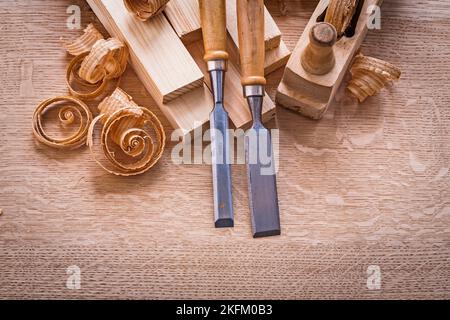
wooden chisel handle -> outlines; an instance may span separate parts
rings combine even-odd
[[[227,45],[226,15],[225,0],[199,0],[202,29],[203,39],[205,51],[204,59],[206,62],[214,60],[228,60]]]
[[[242,85],[246,86],[255,85],[265,85],[266,81],[264,74],[265,46],[264,39],[264,4],[263,0],[237,0],[237,12],[238,28],[241,68],[242,80]]]

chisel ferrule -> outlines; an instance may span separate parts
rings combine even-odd
[[[218,104],[221,104],[223,108],[224,90],[225,74],[225,70],[217,69],[210,71],[210,77],[215,107],[213,110],[213,113],[217,107],[218,109]]]
[[[262,85],[247,85],[243,87],[244,96],[247,98],[249,97],[256,96],[262,97],[265,95],[264,86]]]
[[[215,71],[226,71],[227,69],[227,61],[225,60],[219,59],[221,60],[211,60],[207,62],[208,72]]]

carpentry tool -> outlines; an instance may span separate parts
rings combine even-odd
[[[210,116],[213,186],[214,198],[214,207],[215,227],[234,227],[234,221],[232,199],[230,155],[228,114],[223,105],[225,73],[227,68],[228,55],[227,50],[226,9],[225,4],[225,0],[199,0],[203,39],[205,51],[204,59],[207,64],[210,77],[214,100],[214,106]]]
[[[295,48],[288,62],[281,82],[277,90],[276,99],[277,104],[300,113],[305,116],[315,119],[321,119],[333,100],[355,55],[361,44],[368,30],[369,21],[374,18],[373,13],[376,8],[381,5],[382,0],[349,1],[341,0],[321,0],[311,18]],[[329,26],[327,19],[334,20],[336,25]],[[347,7],[351,2],[354,6],[352,10]],[[342,25],[343,21],[349,22],[348,26]]]
[[[270,134],[262,123],[261,114],[262,103],[266,81],[264,74],[264,61],[265,57],[264,40],[264,5],[263,0],[237,0],[238,29],[243,90],[252,113],[253,125],[246,135],[246,155],[247,163],[249,196],[252,221],[253,237],[261,237],[281,234],[274,159]],[[262,162],[263,158],[269,161]]]
[[[177,33],[187,46],[189,51],[189,45],[201,39],[201,26],[198,0],[170,0],[165,8],[164,13]],[[290,55],[290,51],[282,39],[280,30],[267,9],[265,9],[265,46],[266,50],[265,63],[265,73],[266,75],[286,65]],[[228,33],[232,40],[228,45],[227,51],[230,55],[230,64],[234,63],[233,55],[238,52],[238,34],[237,29],[236,6],[237,0],[226,0],[226,11],[227,27]],[[227,102],[229,97],[234,94],[227,89]],[[234,123],[233,115],[229,111],[230,118]],[[228,70],[227,76],[231,70]]]

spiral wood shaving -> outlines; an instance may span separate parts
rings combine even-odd
[[[359,53],[354,59],[351,69],[352,78],[347,87],[351,94],[355,96],[361,103],[368,97],[378,94],[388,83],[399,79],[401,75],[401,70],[395,66],[382,60],[371,57],[364,56],[363,54]]]
[[[33,133],[38,141],[48,146],[59,149],[75,149],[87,143],[96,162],[107,171],[115,175],[129,176],[144,173],[155,165],[161,157],[165,147],[165,133],[162,125],[156,116],[147,109],[139,107],[128,94],[118,88],[108,97],[101,102],[98,107],[100,114],[94,119],[88,106],[78,98],[89,99],[97,97],[105,91],[107,83],[111,80],[119,78],[125,71],[129,54],[127,47],[120,41],[114,38],[106,40],[100,34],[92,25],[88,25],[82,36],[70,43],[64,44],[64,48],[71,54],[75,56],[67,67],[66,81],[72,96],[62,96],[49,99],[39,104],[33,115]],[[79,123],[78,130],[67,138],[56,138],[51,136],[44,130],[43,117],[49,109],[60,107],[58,117],[62,126],[67,126]],[[94,153],[94,133],[95,125],[100,121],[103,126],[100,138],[102,150],[106,163],[99,161]],[[81,86],[87,87],[91,90],[85,92],[78,92],[71,85],[71,80]]]
[[[123,0],[126,7],[131,13],[135,14],[138,19],[145,21],[150,18],[158,14],[162,11],[169,0]]]
[[[75,149],[85,144],[87,136],[89,125],[91,123],[93,116],[87,105],[80,100],[79,99],[67,96],[61,96],[46,100],[39,104],[33,115],[33,133],[38,141],[48,146],[59,149]],[[52,137],[45,132],[43,124],[43,117],[47,111],[54,107],[59,107],[59,121],[63,126],[67,126],[73,124],[77,118],[79,122],[79,126],[75,133],[65,138],[58,138]]]
[[[358,2],[358,0],[330,0],[326,14],[325,18],[325,22],[332,24],[336,29],[339,37],[343,35],[349,26],[355,13]]]
[[[71,42],[67,42],[62,45],[67,51],[70,55],[77,56],[87,52],[90,52],[95,43],[99,40],[104,39],[101,33],[91,24],[89,24],[84,31],[84,34],[78,38],[77,38]]]
[[[156,116],[149,110],[138,106],[126,93],[119,88],[117,88],[110,97],[105,98],[98,107],[100,115],[93,120],[90,126],[89,130],[87,143],[98,164],[109,173],[122,176],[128,176],[142,174],[154,166],[161,157],[165,147],[165,133],[162,125]],[[102,150],[109,165],[104,164],[104,161],[99,161],[95,155],[94,146],[94,131],[96,124],[100,121],[103,125],[100,140]]]
[[[109,81],[119,78],[124,72],[126,68],[129,55],[129,51],[125,44],[116,38],[112,38],[105,40],[97,30],[91,24],[85,29],[85,33],[71,43],[64,45],[67,51],[72,54],[77,54],[68,66],[66,74],[66,83],[72,95],[79,98],[88,100],[96,98],[104,92]],[[81,91],[75,89],[73,83],[83,88],[88,89]]]

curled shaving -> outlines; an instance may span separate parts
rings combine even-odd
[[[119,78],[125,71],[129,54],[128,49],[120,40],[113,38],[107,40],[103,39],[98,40],[93,46],[90,52],[83,53],[75,57],[70,63],[67,69],[66,76],[66,82],[72,95],[79,98],[86,99],[92,99],[98,97],[105,89],[107,84],[110,80]],[[81,92],[75,89],[71,84],[71,77],[77,83],[82,86],[95,89],[85,92]]]
[[[136,103],[132,101],[131,97],[119,88],[117,88],[110,97],[105,98],[98,107],[100,115],[93,120],[89,129],[87,143],[97,163],[106,171],[113,174],[123,176],[129,176],[141,174],[147,171],[155,165],[161,157],[165,147],[165,133],[162,125],[159,120],[152,112],[147,109],[139,107]],[[109,168],[96,158],[94,152],[94,128],[99,121],[103,124],[100,140],[102,150],[106,159],[110,163]],[[156,139],[152,138],[151,131]]]
[[[137,18],[143,21],[145,21],[150,18],[158,14],[162,11],[169,0],[124,0],[124,3],[127,10],[136,15]]]
[[[371,57],[367,57],[360,53],[354,59],[351,69],[352,78],[346,88],[361,102],[365,101],[367,97],[378,94],[388,83],[399,79],[401,75],[401,70],[395,66],[385,61]]]
[[[91,24],[89,24],[84,31],[84,34],[71,42],[67,42],[62,45],[67,51],[70,55],[77,56],[84,53],[90,52],[95,43],[99,40],[104,39],[101,33]]]
[[[114,38],[111,38],[107,40],[102,39],[97,41],[90,52],[85,58],[81,64],[79,72],[79,76],[84,80],[92,84],[96,84],[104,78],[107,77],[111,79],[118,78],[125,70],[128,58],[128,51],[126,46],[120,41]]]
[[[325,18],[325,22],[327,22],[335,26],[338,36],[339,37],[343,35],[349,26],[355,13],[358,2],[358,0],[330,0],[328,8],[326,14]]]
[[[88,129],[93,117],[87,105],[76,98],[65,96],[60,96],[46,100],[40,103],[33,114],[33,134],[38,141],[50,147],[58,149],[75,149],[85,144],[87,139]],[[60,106],[58,117],[60,122],[64,126],[72,125],[78,117],[80,125],[75,133],[65,138],[55,138],[46,133],[43,127],[43,118],[44,114],[58,103],[62,103],[65,102],[65,105]]]

